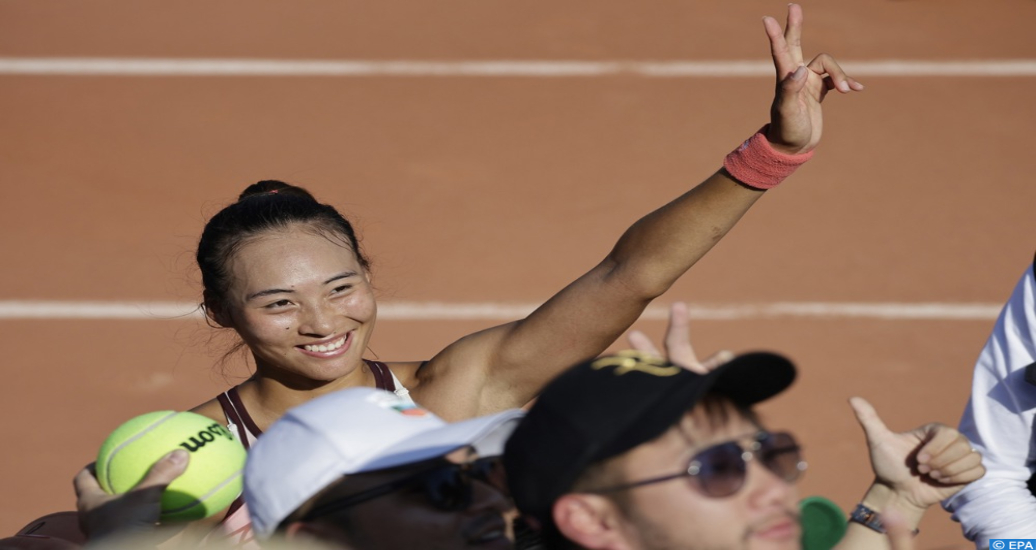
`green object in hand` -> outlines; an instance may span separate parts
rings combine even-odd
[[[840,542],[847,530],[847,517],[843,510],[830,500],[820,496],[812,496],[804,499],[799,503],[802,532],[802,550],[830,550]]]

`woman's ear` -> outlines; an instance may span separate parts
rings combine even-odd
[[[202,304],[202,308],[206,317],[211,321],[224,328],[234,328],[233,324],[222,302],[216,300],[212,293],[206,290],[203,297],[204,301]]]
[[[584,493],[570,493],[561,496],[554,504],[552,511],[553,519],[559,531],[564,537],[586,549],[604,549],[615,550],[629,547],[620,529],[618,511],[615,505],[604,496]]]

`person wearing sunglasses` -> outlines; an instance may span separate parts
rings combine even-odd
[[[786,357],[767,352],[746,353],[704,368],[688,353],[698,373],[646,352],[632,350],[583,362],[560,375],[546,387],[507,442],[503,462],[511,494],[524,519],[542,536],[541,548],[644,549],[702,548],[798,549],[802,539],[795,484],[807,467],[801,448],[792,433],[766,429],[751,407],[784,391],[796,377],[795,367]],[[914,530],[924,510],[983,474],[981,458],[955,429],[934,423],[899,435],[888,430],[867,402],[856,398],[851,403],[865,431],[876,480],[857,509],[840,549],[876,550],[888,547],[880,513],[894,508]],[[672,319],[666,346],[673,343]],[[916,470],[906,466],[916,456]]]
[[[370,388],[352,388],[327,395],[291,409],[271,427],[249,452],[244,474],[244,496],[248,507],[254,536],[262,541],[277,534],[290,540],[315,541],[359,550],[391,548],[454,549],[512,549],[510,515],[513,505],[505,493],[500,458],[505,440],[524,413],[517,409],[451,424],[391,392]],[[341,418],[360,418],[361,422],[341,422]]]

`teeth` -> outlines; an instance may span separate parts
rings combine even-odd
[[[341,348],[344,344],[346,339],[343,335],[343,337],[329,344],[323,345],[307,345],[303,346],[305,350],[313,352],[327,352],[335,350]]]

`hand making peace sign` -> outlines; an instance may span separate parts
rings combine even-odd
[[[820,104],[829,90],[835,89],[843,93],[863,90],[864,86],[845,74],[834,58],[827,54],[819,54],[805,65],[802,53],[801,36],[803,17],[802,7],[796,4],[789,4],[787,22],[783,33],[778,21],[771,17],[763,17],[764,25],[770,44],[777,80],[775,97],[771,109],[771,120],[766,137],[776,149],[789,154],[800,154],[809,152],[819,143],[822,131],[822,110]]]

